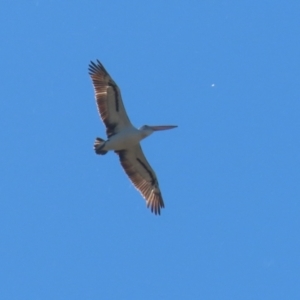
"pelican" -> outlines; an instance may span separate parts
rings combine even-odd
[[[173,125],[157,126],[151,126],[145,125],[138,129],[133,126],[130,121],[126,112],[122,99],[120,89],[105,69],[98,59],[96,63],[91,61],[89,68],[89,74],[93,83],[97,107],[102,120],[106,128],[107,140],[97,137],[94,143],[95,154],[104,155],[109,151],[113,151],[119,155],[120,162],[124,170],[136,188],[146,200],[146,204],[156,215],[160,214],[161,208],[164,208],[164,204],[156,174],[148,162],[144,155],[139,142],[156,131],[172,129],[178,127]]]

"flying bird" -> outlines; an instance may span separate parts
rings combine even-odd
[[[130,121],[126,112],[122,99],[120,89],[102,65],[97,59],[96,63],[91,61],[89,68],[89,74],[93,83],[97,107],[102,120],[106,128],[107,140],[97,137],[94,143],[95,154],[104,155],[109,151],[113,151],[119,155],[120,162],[124,170],[134,185],[140,192],[146,201],[147,206],[156,214],[160,214],[161,208],[164,208],[164,204],[156,174],[148,162],[144,155],[139,142],[156,131],[171,129],[178,127],[173,125],[157,126],[151,126],[145,125],[138,129],[133,126]]]

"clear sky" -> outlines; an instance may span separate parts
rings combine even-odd
[[[136,1],[63,1],[29,0],[25,1],[2,1],[0,5],[1,60],[0,119],[0,295],[1,300],[96,299],[201,299],[207,300],[300,299],[300,139],[300,1]],[[142,142],[144,152],[158,176],[166,207],[158,218],[145,207],[145,202],[129,181],[114,153],[98,157],[92,149],[95,136],[105,138],[105,129],[97,113],[91,81],[88,75],[88,62],[97,59],[101,61],[120,87],[128,115],[137,127],[143,125],[178,124],[178,129],[157,133]]]

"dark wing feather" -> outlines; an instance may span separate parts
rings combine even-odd
[[[128,126],[131,126],[131,123],[128,117],[124,107],[119,87],[117,85],[113,80],[103,66],[97,59],[97,63],[91,62],[89,66],[89,74],[91,78],[93,83],[98,110],[103,121],[107,129],[107,136],[109,137],[118,132],[122,129]]]
[[[140,192],[146,201],[147,207],[150,207],[151,211],[155,213],[160,215],[160,209],[164,208],[164,204],[155,172],[153,170],[146,159],[139,144],[129,149],[120,151],[115,151],[119,156],[121,164],[127,174],[134,185]]]

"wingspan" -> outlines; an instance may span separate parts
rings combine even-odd
[[[150,207],[152,212],[160,215],[161,208],[164,208],[164,204],[155,172],[153,170],[146,159],[144,155],[140,145],[137,145],[132,148],[120,151],[115,151],[119,156],[121,164],[127,174],[134,185],[140,192],[146,201],[147,207]]]
[[[97,59],[97,63],[91,62],[89,66],[89,74],[92,80],[94,88],[96,101],[99,113],[107,129],[107,136],[109,137],[115,134],[121,130],[126,127],[131,126],[131,123],[128,117],[125,109],[123,103],[120,90],[116,83],[113,80],[103,66]]]

